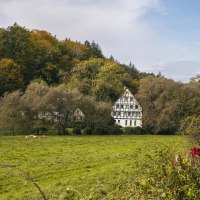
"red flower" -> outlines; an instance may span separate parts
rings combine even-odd
[[[174,162],[173,165],[174,168],[178,167],[177,166],[177,162]]]
[[[191,150],[191,154],[190,152],[191,156],[200,156],[200,148],[198,147],[193,147]]]

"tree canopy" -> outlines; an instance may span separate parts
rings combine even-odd
[[[105,57],[98,43],[87,41],[83,43],[66,39],[62,41],[59,40],[49,32],[42,30],[30,30],[15,23],[15,24],[5,29],[0,28],[0,95],[2,108],[9,108],[9,104],[4,103],[7,101],[14,105],[10,101],[16,98],[23,108],[23,114],[27,120],[25,124],[30,127],[38,127],[42,120],[37,117],[43,113],[49,113],[56,122],[61,121],[56,126],[64,134],[64,128],[72,123],[70,116],[76,107],[82,107],[87,113],[88,118],[86,120],[90,128],[98,125],[99,121],[106,126],[113,123],[110,116],[111,106],[119,97],[123,92],[124,86],[127,86],[136,97],[143,108],[143,122],[144,128],[153,133],[160,134],[160,133],[173,134],[177,131],[181,124],[181,121],[191,116],[195,116],[200,114],[200,88],[199,75],[192,77],[190,83],[185,84],[165,78],[160,72],[156,75],[152,73],[141,72],[131,63],[128,65],[120,63],[111,56],[108,58]],[[93,120],[95,112],[101,113],[106,122],[102,120],[95,114],[97,121]],[[63,102],[60,110],[58,98],[67,100]],[[82,105],[88,105],[88,110]],[[59,117],[53,114],[60,113]],[[1,113],[5,112],[1,108]],[[77,102],[78,104],[72,103]]]

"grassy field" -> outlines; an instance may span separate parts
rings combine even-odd
[[[8,137],[4,136],[0,137],[0,200],[9,199],[7,200],[16,199],[41,199],[41,196],[37,189],[27,178],[25,174],[29,174],[39,185],[49,199],[123,199],[126,195],[127,191],[125,186],[129,181],[140,177],[140,174],[134,173],[134,169],[142,167],[142,163],[145,163],[145,154],[153,154],[155,148],[161,148],[167,146],[174,148],[177,152],[184,149],[187,145],[187,140],[182,136],[155,136],[145,135],[143,136],[68,136],[64,137],[54,136],[38,139],[27,139],[23,136],[12,136]]]

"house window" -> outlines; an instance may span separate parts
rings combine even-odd
[[[125,120],[125,126],[127,126],[127,120]]]
[[[116,104],[116,108],[119,108],[119,104]]]
[[[128,101],[128,97],[125,97],[125,101]]]
[[[124,116],[127,116],[127,112],[124,112]]]
[[[130,120],[130,126],[132,126],[132,120]]]
[[[126,105],[126,109],[130,108],[128,107],[130,106]]]
[[[122,112],[118,112],[119,117],[121,113]]]
[[[121,109],[123,109],[123,105],[121,105]]]
[[[133,101],[133,97],[130,97],[130,101]]]
[[[130,116],[130,113],[132,112],[128,112],[128,116]]]
[[[135,109],[138,109],[138,105],[135,105]]]
[[[133,105],[130,105],[130,109],[133,109]]]
[[[136,120],[134,120],[134,126],[136,126]]]
[[[118,125],[120,122],[120,120],[118,120]]]

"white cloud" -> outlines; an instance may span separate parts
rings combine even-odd
[[[157,65],[152,66],[154,71],[161,71],[165,76],[169,78],[176,79],[177,81],[188,82],[190,78],[195,76],[198,74],[200,74],[200,61],[196,61],[182,60],[184,61],[168,62]]]
[[[86,40],[94,40],[99,43],[106,56],[112,55],[121,62],[127,62],[132,61],[141,70],[151,70],[153,66],[157,68],[157,63],[164,63],[175,62],[178,60],[193,60],[195,56],[193,52],[189,52],[187,48],[181,44],[168,40],[166,36],[161,35],[141,18],[145,13],[151,9],[162,14],[167,14],[167,10],[163,5],[161,0],[77,0],[4,0],[0,0],[0,20],[1,26],[6,27],[16,22],[31,29],[44,29],[55,35],[60,39],[65,39],[66,37],[83,42]]]
[[[123,34],[127,27],[134,26],[135,21],[144,13],[146,9],[151,7],[158,8],[160,4],[158,0],[109,0],[111,1],[103,0],[62,0],[58,1],[54,0],[0,0],[0,14],[8,19],[2,24],[7,27],[12,22],[16,21],[31,28],[44,28],[55,33],[61,38],[63,38],[68,35],[77,39],[82,40],[89,39],[94,37],[101,38],[101,34],[111,37],[117,33],[119,35]]]

